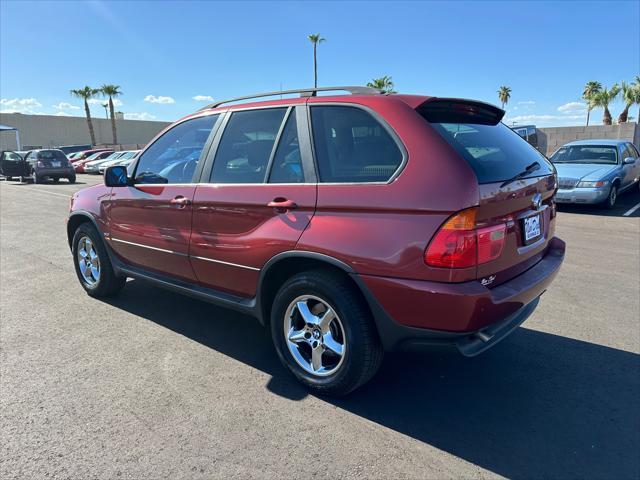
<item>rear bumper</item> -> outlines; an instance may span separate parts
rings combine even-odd
[[[71,177],[75,176],[75,172],[73,168],[69,167],[70,168],[35,168],[36,173],[40,176],[47,177],[51,177],[62,178]]]
[[[373,312],[383,345],[388,350],[401,350],[440,345],[453,346],[466,355],[475,355],[496,343],[523,322],[534,311],[539,298],[556,276],[563,261],[565,252],[565,242],[554,237],[551,241],[544,257],[534,266],[511,280],[491,289],[484,286],[478,281],[451,284],[359,275],[354,275],[362,290]]]
[[[567,190],[558,190],[555,197],[556,203],[569,203],[592,204],[596,204],[604,202],[608,196],[610,188],[609,186],[598,188],[579,188]]]

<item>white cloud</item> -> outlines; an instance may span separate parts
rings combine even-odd
[[[507,125],[512,126],[515,121],[516,126],[519,124],[534,124],[540,127],[551,126],[563,126],[583,124],[586,119],[586,114],[566,114],[560,115],[542,114],[538,115],[534,114],[522,115],[505,118],[503,122]]]
[[[534,105],[536,102],[532,100],[528,100],[526,101],[520,101],[516,103],[519,105]]]
[[[161,96],[147,95],[144,99],[145,102],[161,104],[174,104],[175,100],[171,97],[167,96]]]
[[[587,107],[585,103],[573,101],[574,102],[569,102],[558,107],[557,109],[559,112],[568,113],[586,112],[586,107]]]
[[[0,107],[5,107],[0,109],[0,113],[11,113],[34,114],[43,115],[43,112],[36,111],[33,109],[43,106],[34,98],[15,98],[11,99],[3,98],[0,101]]]
[[[53,115],[56,116],[63,116],[67,117],[72,115],[68,113],[63,111],[60,111]]]
[[[41,107],[42,105],[34,98],[26,98],[18,99],[20,98],[8,99],[2,98],[0,101],[0,105],[11,108]]]
[[[72,110],[79,110],[80,108],[81,107],[65,102],[59,102],[59,104],[55,105],[53,105],[53,108],[60,110],[67,110],[71,109]]]
[[[124,118],[128,120],[152,120],[156,119],[156,117],[146,112],[142,112],[138,113],[124,113]]]
[[[103,103],[107,103],[109,99],[105,99],[91,98],[93,99],[89,99],[87,103],[92,104],[96,104],[102,106]],[[122,101],[114,97],[113,101],[114,107],[118,107],[123,105]]]
[[[192,96],[193,100],[200,101],[213,101],[213,97],[212,96],[204,95],[197,95],[193,97]]]

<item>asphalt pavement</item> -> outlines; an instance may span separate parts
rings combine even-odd
[[[556,233],[567,242],[567,257],[561,271],[531,318],[509,338],[481,356],[470,359],[452,355],[388,355],[379,374],[369,384],[340,401],[310,395],[280,366],[267,332],[256,321],[233,312],[131,280],[119,296],[107,302],[87,297],[76,279],[64,229],[70,193],[101,180],[98,176],[79,175],[77,185],[0,183],[0,478],[196,479],[223,478],[539,478],[638,479],[640,473],[640,208],[625,216],[640,200],[638,191],[620,196],[620,206],[610,213],[596,208],[560,207]]]

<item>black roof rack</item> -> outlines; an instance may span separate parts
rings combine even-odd
[[[296,89],[292,90],[268,92],[234,98],[221,101],[215,102],[199,109],[200,111],[217,107],[224,104],[239,101],[272,96],[294,94],[299,93],[301,97],[306,97],[315,96],[317,92],[332,91],[346,91],[352,94],[383,94],[380,90],[372,87],[354,86],[340,86],[338,87],[327,87]]]

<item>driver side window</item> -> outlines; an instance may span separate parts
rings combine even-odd
[[[140,158],[137,164],[135,176],[135,183],[153,184],[178,184],[191,183],[198,162],[205,144],[219,115],[215,114],[191,119],[181,123],[171,129],[164,134],[149,147]]]

